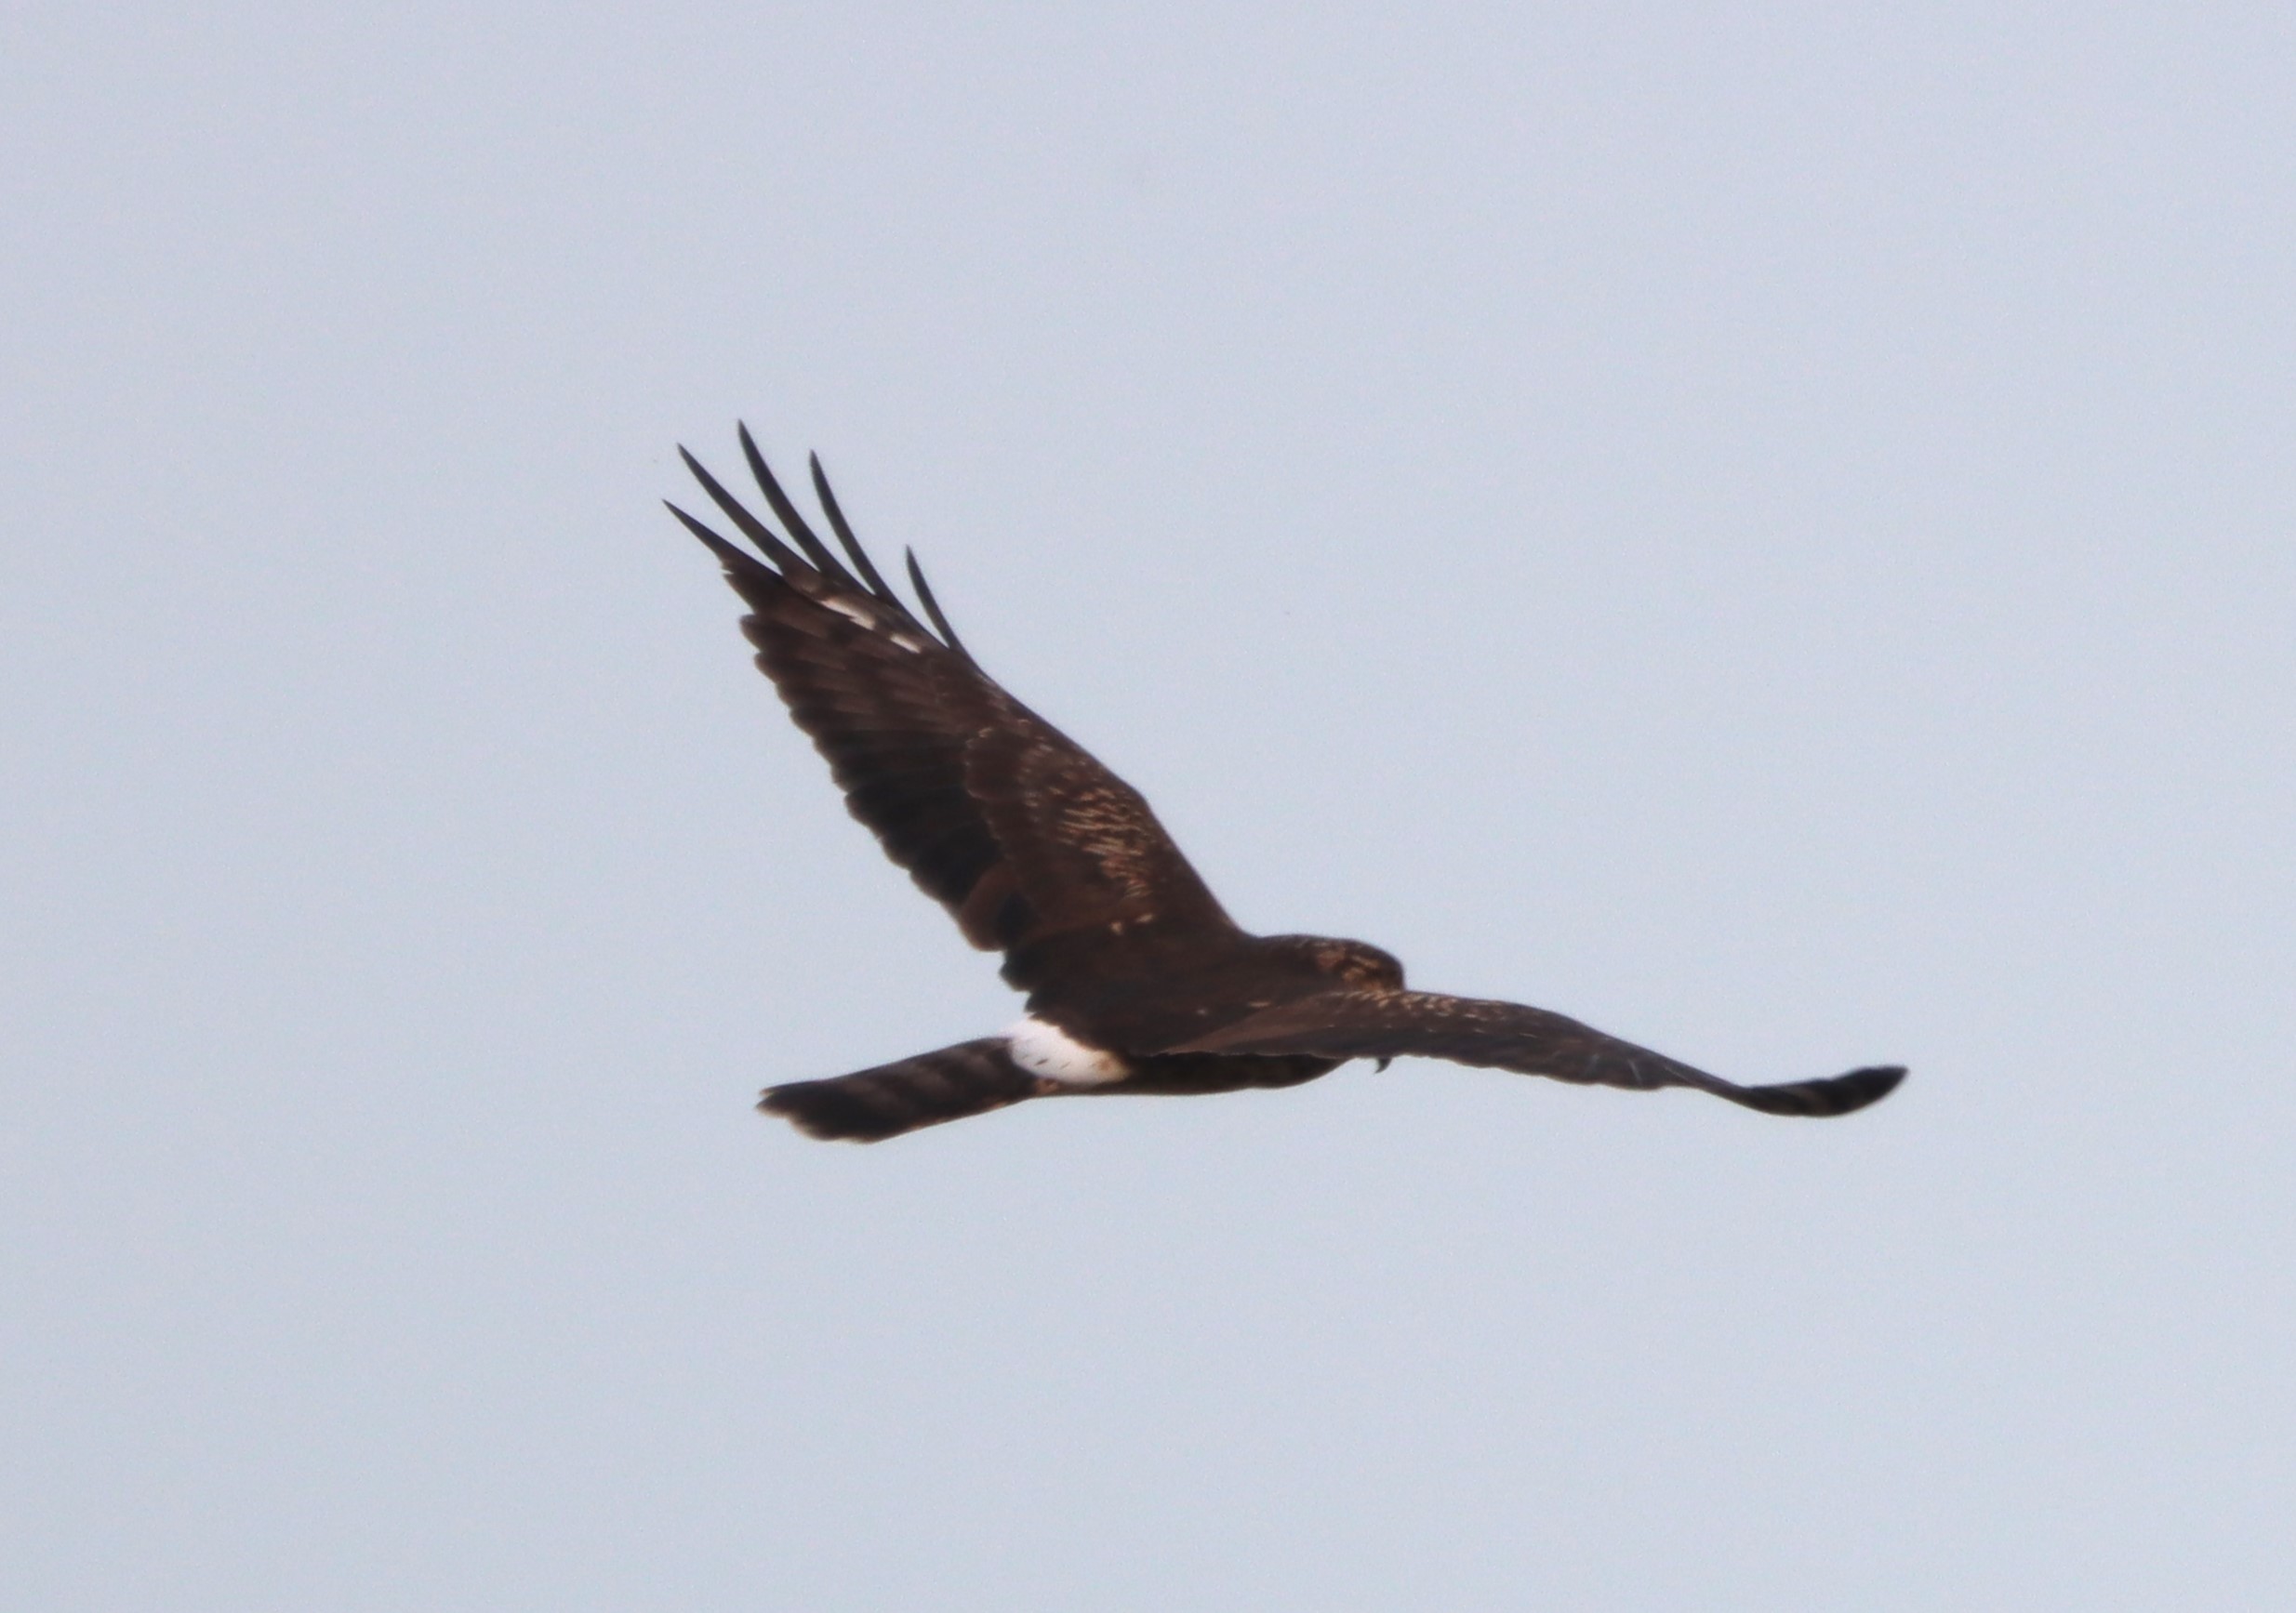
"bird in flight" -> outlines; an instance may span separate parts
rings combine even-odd
[[[1688,1087],[1774,1116],[1845,1115],[1887,1096],[1905,1075],[1902,1066],[1869,1066],[1831,1078],[1757,1086],[1736,1084],[1540,1008],[1409,990],[1398,959],[1360,941],[1306,935],[1254,936],[1233,922],[1137,792],[989,678],[956,636],[909,552],[907,570],[924,620],[888,585],[856,541],[815,456],[811,482],[843,558],[808,525],[742,426],[739,446],[780,531],[762,521],[682,447],[685,466],[753,553],[671,503],[671,513],[715,555],[750,612],[741,624],[760,667],[828,762],[851,812],[977,948],[1002,952],[1003,979],[1027,995],[1026,1015],[1009,1030],[843,1076],[773,1086],[758,1105],[816,1138],[869,1143],[1041,1097],[1121,1093],[1195,1094],[1299,1085],[1352,1060],[1426,1056],[1579,1083],[1634,1089]]]

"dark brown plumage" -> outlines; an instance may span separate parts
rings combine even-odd
[[[1254,937],[1234,924],[1136,792],[989,678],[950,628],[911,554],[907,568],[925,621],[884,581],[857,543],[816,458],[811,480],[843,559],[806,523],[742,427],[741,450],[780,531],[761,521],[682,448],[686,465],[754,555],[672,504],[671,512],[715,554],[751,613],[742,623],[761,667],[828,761],[853,813],[976,947],[1003,953],[1003,978],[1027,994],[1028,1017],[1011,1031],[838,1078],[772,1087],[759,1104],[816,1137],[869,1142],[1037,1097],[1085,1093],[1201,1093],[1300,1084],[1353,1059],[1418,1055],[1617,1088],[1690,1087],[1772,1115],[1834,1116],[1865,1106],[1895,1089],[1905,1071],[1882,1065],[1819,1080],[1743,1087],[1534,1007],[1407,991],[1398,961],[1362,942],[1308,936]]]

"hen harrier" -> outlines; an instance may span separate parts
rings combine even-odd
[[[989,678],[957,638],[910,553],[907,572],[930,627],[885,582],[855,538],[815,457],[811,480],[843,561],[806,524],[743,427],[740,446],[782,533],[762,522],[683,448],[679,452],[705,492],[760,554],[737,547],[673,504],[670,511],[714,553],[751,614],[741,622],[762,668],[828,762],[851,811],[923,892],[944,905],[973,946],[1003,952],[1002,977],[1027,995],[1027,1015],[1010,1030],[845,1076],[773,1086],[758,1105],[816,1138],[869,1142],[1040,1097],[1071,1094],[1214,1092],[1302,1084],[1352,1059],[1422,1055],[1583,1083],[1634,1089],[1690,1087],[1772,1115],[1837,1116],[1874,1104],[1900,1084],[1903,1067],[1876,1065],[1825,1079],[1740,1086],[1539,1008],[1406,990],[1398,959],[1360,941],[1304,935],[1252,936],[1232,921],[1136,792]]]

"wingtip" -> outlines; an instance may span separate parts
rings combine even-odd
[[[734,562],[733,557],[740,557],[740,552],[704,523],[670,499],[665,498],[662,502],[667,509],[691,533],[730,567]]]
[[[855,580],[828,549],[789,497],[745,424],[737,421],[737,438],[746,462],[772,510],[815,570],[834,582],[855,584]]]
[[[817,451],[808,453],[808,462],[811,480],[823,511],[855,571],[869,592],[914,623],[914,616],[883,579],[858,541],[833,492]]]
[[[1706,1089],[1743,1105],[1765,1114],[1810,1117],[1830,1117],[1852,1113],[1876,1104],[1896,1090],[1907,1074],[1905,1066],[1865,1066],[1833,1078],[1758,1086]]]
[[[969,663],[973,658],[950,627],[925,578],[913,548],[905,548],[906,566],[909,577],[928,617],[949,648]]]
[[[1876,1104],[1894,1091],[1909,1073],[1906,1066],[1888,1065],[1863,1067],[1826,1080],[1811,1084],[1813,1091],[1824,1092],[1830,1106],[1815,1112],[1829,1116],[1851,1113]]]

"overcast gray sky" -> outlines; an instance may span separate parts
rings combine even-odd
[[[0,1108],[0,1601],[40,1610],[2264,1607],[2296,1604],[2296,23],[2283,6],[386,7],[17,7],[0,25],[3,1104]],[[681,441],[731,469],[737,416],[793,467],[820,448],[865,538],[919,549],[966,641],[1001,679],[1141,787],[1244,923],[1371,938],[1429,986],[1534,1000],[1745,1079],[1908,1062],[1899,1096],[1836,1123],[1411,1063],[1273,1094],[1037,1105],[863,1150],[812,1144],[748,1106],[765,1082],[841,1072],[1001,1027],[1015,1000],[856,827],[749,660],[714,566],[662,513]]]

